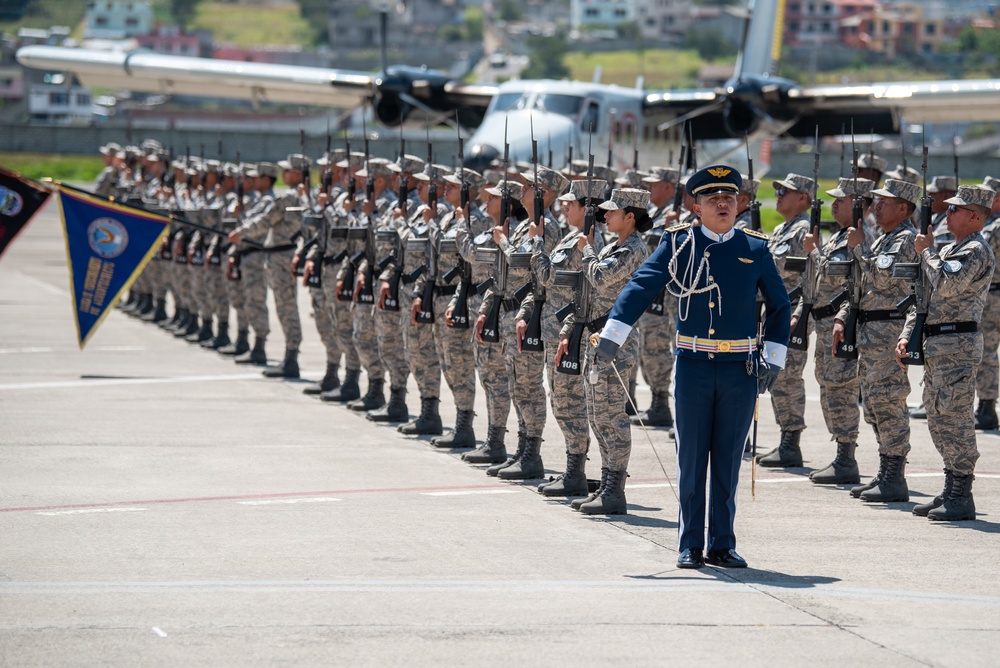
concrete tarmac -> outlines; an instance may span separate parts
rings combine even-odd
[[[805,475],[831,461],[835,447],[825,432],[811,367],[807,371],[807,429],[803,438],[805,469],[759,470],[754,500],[749,463],[743,467],[737,523],[738,551],[751,563],[747,570],[677,570],[673,443],[664,430],[634,430],[626,517],[584,517],[526,485],[500,482],[448,452],[302,394],[304,383],[275,381],[114,311],[82,353],[77,349],[63,242],[56,207],[51,202],[0,261],[0,666],[500,665],[759,665],[996,666],[1000,631],[1000,582],[994,577],[1000,545],[1000,444],[997,433],[980,433],[975,521],[950,524],[914,517],[909,509],[941,491],[941,463],[922,421],[914,421],[908,472],[911,503],[864,504],[837,487],[815,487]],[[318,379],[326,362],[302,291],[304,375]],[[564,465],[562,437],[550,418],[542,454],[552,475]],[[863,424],[858,455],[866,479],[877,468],[877,452],[870,428]],[[766,397],[761,400],[760,451],[776,446],[778,433]],[[273,311],[269,353],[275,362],[284,347]],[[485,437],[485,401],[478,392],[476,432]],[[446,389],[441,405],[446,425],[454,422],[454,407]],[[920,370],[912,371],[912,402],[918,399]],[[420,407],[412,378],[408,402],[412,412]],[[639,407],[649,405],[649,389],[640,385]],[[600,473],[596,447],[587,472]]]

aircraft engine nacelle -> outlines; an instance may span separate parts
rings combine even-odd
[[[372,102],[374,113],[379,122],[388,127],[395,127],[401,124],[408,117],[412,110],[411,106],[400,99],[398,95],[386,95],[382,94],[375,97]]]
[[[730,137],[742,137],[754,133],[761,121],[761,113],[757,107],[745,100],[737,99],[730,99],[723,111],[723,122]]]

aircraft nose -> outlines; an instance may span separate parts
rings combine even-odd
[[[474,144],[466,153],[464,166],[480,172],[489,167],[492,162],[500,157],[500,151],[494,146],[487,144]]]

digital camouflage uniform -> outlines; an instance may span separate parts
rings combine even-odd
[[[998,363],[998,347],[1000,347],[1000,283],[994,279],[986,296],[980,328],[983,338],[983,357],[976,373],[976,392],[981,402],[995,403],[998,397],[998,383],[1000,383],[1000,363]],[[985,224],[982,234],[996,257],[1000,252],[1000,214],[993,214]]]

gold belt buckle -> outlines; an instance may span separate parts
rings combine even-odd
[[[729,353],[731,350],[731,341],[718,341],[717,348],[718,352],[723,353]]]

